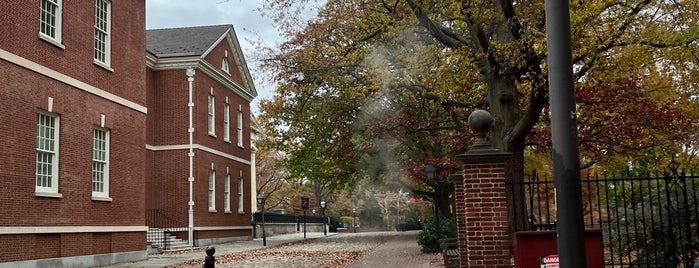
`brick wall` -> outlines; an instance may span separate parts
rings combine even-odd
[[[4,148],[0,156],[2,180],[0,185],[0,227],[53,226],[144,226],[145,192],[145,114],[6,61],[0,59],[0,75],[3,79],[0,89],[0,147]],[[0,19],[0,49],[41,65],[49,69],[141,105],[145,105],[145,67],[143,63],[145,47],[145,0],[112,1],[111,56],[111,71],[93,64],[94,1],[63,1],[62,48],[39,38],[39,1],[3,1]],[[145,250],[145,232],[108,233],[48,233],[0,235],[0,262],[116,252]],[[35,177],[37,112],[49,110],[49,98],[53,98],[52,112],[60,117],[58,183],[60,198],[35,196]],[[93,201],[91,190],[92,128],[100,125],[101,115],[105,115],[105,127],[110,129],[110,156],[109,191],[112,201]]]
[[[145,0],[112,1],[111,46],[111,67],[115,71],[111,72],[93,63],[94,5],[94,1],[80,0],[76,1],[63,1],[62,39],[63,49],[39,38],[39,10],[40,1],[3,1],[0,33],[0,48],[94,86],[145,106],[145,67],[144,63],[145,39]]]
[[[0,262],[11,262],[35,259],[56,258],[100,254],[105,254],[115,252],[127,252],[145,250],[145,232],[128,232],[126,233],[83,233],[61,234],[17,235],[8,235],[0,236]]]
[[[507,199],[504,172],[504,154],[499,157],[466,156],[461,160],[465,162],[463,166],[463,177],[453,180],[455,188],[456,210],[460,263],[460,267],[510,267],[511,263],[510,241],[508,232]]]

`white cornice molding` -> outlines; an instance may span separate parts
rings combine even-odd
[[[193,68],[194,69],[198,69],[210,77],[247,101],[250,102],[257,96],[248,90],[246,90],[240,85],[234,81],[228,76],[221,73],[212,65],[199,56],[191,57],[165,58],[159,59],[146,56],[146,65],[153,70],[159,71],[162,70],[172,70]]]
[[[102,98],[129,108],[145,114],[147,113],[147,107],[134,102],[86,83],[59,72],[22,57],[2,49],[0,49],[0,59],[4,60],[55,80],[78,89]]]
[[[35,234],[58,233],[93,233],[116,232],[146,232],[149,228],[146,226],[5,226],[0,228],[0,235],[19,234]]]
[[[198,144],[194,144],[191,146],[195,149],[201,150],[209,153],[229,159],[234,161],[248,165],[251,165],[251,161],[226,153],[217,150]],[[189,144],[174,145],[170,145],[156,146],[146,144],[146,149],[153,151],[159,151],[182,150],[189,150]]]

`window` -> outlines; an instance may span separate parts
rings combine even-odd
[[[110,66],[110,27],[111,5],[109,1],[105,0],[95,0],[95,12],[94,35],[94,59],[96,63]]]
[[[230,142],[230,106],[227,102],[224,106],[224,117],[223,121],[224,125],[224,141],[229,142]]]
[[[215,136],[215,129],[214,125],[215,121],[215,116],[214,112],[215,112],[214,108],[215,97],[212,95],[208,95],[208,134],[214,136]]]
[[[61,42],[61,25],[62,13],[61,0],[41,0],[40,21],[40,36],[46,37],[50,40],[52,40],[60,44]]]
[[[208,201],[209,211],[215,211],[215,171],[212,169],[209,174],[209,184],[208,188],[209,190]]]
[[[224,211],[226,212],[230,212],[231,210],[230,197],[230,174],[226,174],[224,184]]]
[[[59,117],[39,112],[37,122],[37,133],[36,156],[36,192],[53,193],[58,193],[58,159]]]
[[[244,204],[243,187],[242,170],[240,176],[238,179],[238,211],[239,213],[243,213],[244,211]]]
[[[237,144],[239,147],[243,147],[243,113],[241,109],[239,107],[237,122]]]
[[[228,61],[226,57],[225,56],[222,60],[222,67],[221,67],[223,71],[229,74],[230,74],[229,65]]]
[[[109,197],[109,131],[105,129],[95,128],[93,131],[93,143],[92,166],[92,195],[95,197]]]

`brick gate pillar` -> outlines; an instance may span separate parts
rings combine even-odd
[[[469,117],[469,126],[479,139],[466,153],[456,156],[463,163],[462,176],[451,177],[455,187],[456,219],[458,234],[458,243],[460,255],[460,267],[489,267],[510,267],[511,263],[510,242],[508,231],[507,198],[505,182],[505,162],[510,159],[511,154],[503,152],[492,147],[485,136],[494,122],[488,111],[476,110]]]

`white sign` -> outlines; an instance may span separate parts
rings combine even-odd
[[[558,255],[550,255],[540,258],[540,267],[543,268],[559,268],[559,259]]]

